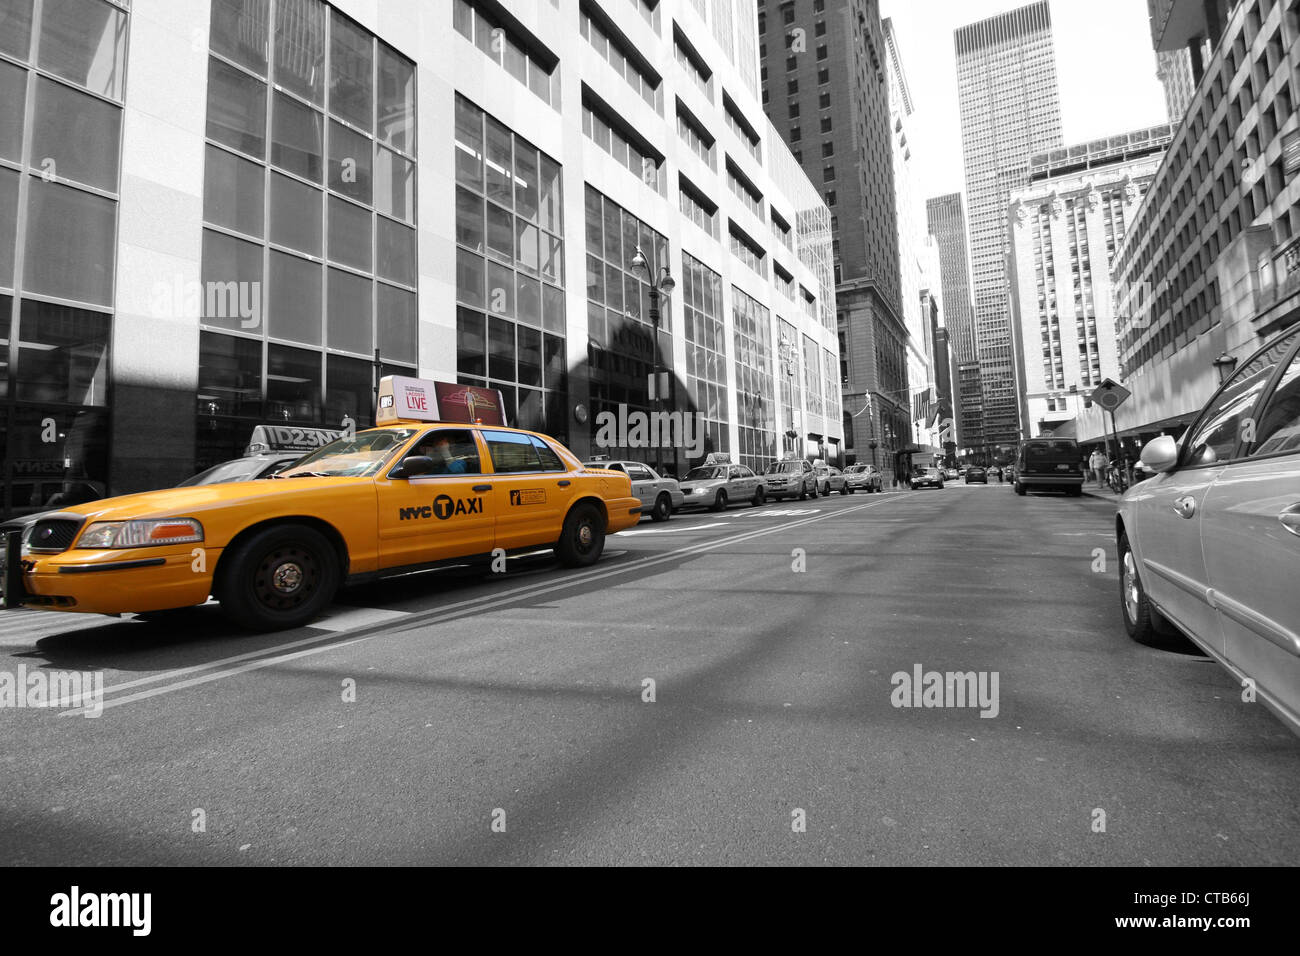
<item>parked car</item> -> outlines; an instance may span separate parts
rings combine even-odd
[[[795,497],[803,501],[807,496],[818,497],[818,487],[813,466],[807,460],[795,458],[773,462],[769,464],[763,476],[767,496],[776,499]]]
[[[1035,438],[1022,441],[1015,466],[1016,477],[1014,486],[1017,494],[1023,496],[1031,489],[1061,489],[1071,496],[1081,496],[1084,479],[1082,464],[1083,458],[1077,442],[1073,439],[1061,438]]]
[[[708,464],[691,469],[681,481],[681,488],[684,498],[684,507],[705,507],[717,511],[724,510],[731,503],[747,501],[756,506],[762,504],[766,497],[766,481],[746,466],[720,461],[715,464]]]
[[[914,490],[923,487],[931,487],[943,489],[945,481],[943,470],[936,467],[916,466],[910,478],[910,487]]]
[[[859,463],[847,467],[844,471],[850,495],[861,489],[868,493],[883,493],[883,478],[877,467],[873,465]]]
[[[1153,643],[1172,628],[1181,632],[1229,671],[1236,682],[1250,681],[1255,697],[1276,712],[1291,729],[1300,734],[1300,607],[1295,588],[1300,578],[1300,329],[1299,325],[1269,342],[1242,364],[1210,400],[1179,443],[1167,435],[1150,441],[1141,452],[1142,463],[1157,474],[1128,490],[1120,501],[1116,520],[1121,610],[1126,632],[1138,642]]]
[[[684,505],[685,499],[679,483],[674,479],[660,475],[655,469],[644,463],[633,461],[612,461],[601,458],[594,458],[584,463],[584,467],[606,469],[626,473],[631,481],[633,494],[641,501],[643,513],[649,514],[653,521],[660,522],[667,520]]]
[[[846,480],[839,468],[825,464],[814,465],[818,489],[822,495],[828,496],[833,492],[839,492],[842,496],[849,493]]]
[[[985,468],[977,466],[973,466],[965,470],[964,480],[965,484],[978,483],[988,484],[988,473]]]

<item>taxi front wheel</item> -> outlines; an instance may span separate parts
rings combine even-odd
[[[605,539],[605,523],[603,515],[594,505],[580,504],[571,510],[565,520],[560,538],[556,546],[555,551],[562,564],[571,567],[589,566],[597,561],[602,553]]]
[[[224,613],[235,623],[254,631],[272,631],[300,627],[317,617],[332,601],[339,584],[339,562],[329,541],[317,531],[304,525],[279,525],[257,532],[236,547],[222,562],[219,596]]]

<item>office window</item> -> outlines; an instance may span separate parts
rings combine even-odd
[[[456,31],[473,44],[491,60],[504,68],[518,81],[546,103],[558,109],[560,105],[560,74],[553,61],[548,63],[532,48],[529,41],[510,30],[475,0],[453,0],[453,25]]]
[[[465,98],[457,96],[457,148],[467,152],[480,147],[485,151],[460,165],[457,193],[457,366],[459,382],[501,389],[510,421],[524,427],[546,430],[557,437],[568,432],[562,416],[567,390],[567,367],[564,362],[566,330],[563,255],[561,172],[559,164]]]
[[[252,419],[268,415],[289,423],[338,427],[344,411],[360,426],[370,423],[371,385],[374,374],[413,373],[416,360],[415,106],[415,66],[340,13],[312,0],[299,5],[275,4],[274,22],[266,20],[267,4],[253,0],[213,2],[201,273],[205,288],[226,290],[203,301],[202,354],[225,365],[237,354],[247,373],[240,390],[250,398],[230,403],[204,393],[209,370],[200,369],[198,465],[240,454]],[[261,298],[250,301],[245,289],[264,290]],[[271,91],[261,76],[268,73],[279,89]],[[269,109],[270,141],[264,134]]]

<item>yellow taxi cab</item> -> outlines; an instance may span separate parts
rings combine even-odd
[[[377,427],[343,435],[271,478],[241,483],[183,487],[100,500],[42,516],[11,548],[5,591],[5,606],[111,614],[147,612],[194,606],[214,596],[234,622],[257,631],[290,628],[308,623],[330,604],[341,585],[498,554],[552,548],[563,565],[581,567],[599,560],[606,536],[638,524],[642,511],[626,474],[586,468],[567,448],[545,435],[482,421],[481,409],[500,393],[484,389],[467,400],[468,421],[448,421],[437,414],[453,405],[422,380],[391,377],[381,383]]]

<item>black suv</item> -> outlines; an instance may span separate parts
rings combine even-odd
[[[1084,480],[1082,454],[1075,439],[1053,438],[1036,438],[1022,441],[1015,467],[1015,490],[1018,495],[1025,495],[1030,488],[1060,488],[1071,496],[1081,496]]]

